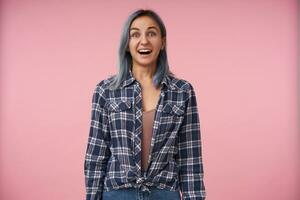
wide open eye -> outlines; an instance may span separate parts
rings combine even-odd
[[[133,33],[129,36],[132,37],[138,37],[139,35],[139,33],[137,32]]]
[[[148,33],[150,34],[148,35],[152,36],[156,36],[156,33],[152,31]]]

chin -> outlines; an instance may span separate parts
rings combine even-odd
[[[140,60],[135,60],[135,64],[136,63],[139,65],[150,65],[156,62],[154,61],[156,60],[149,60],[151,59],[147,60],[142,60],[138,59]]]
[[[152,62],[146,62],[148,63],[144,62],[145,63],[142,62],[137,63],[141,66],[150,67],[148,66],[152,64]]]

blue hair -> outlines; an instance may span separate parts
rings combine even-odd
[[[132,69],[132,57],[129,51],[128,52],[129,36],[130,26],[135,19],[142,16],[148,16],[152,18],[158,25],[160,29],[161,33],[161,38],[166,37],[166,29],[164,24],[161,18],[153,10],[147,9],[138,9],[129,16],[124,25],[119,46],[118,55],[118,62],[117,64],[118,72],[116,76],[114,76],[110,86],[111,89],[117,89],[122,83],[126,78],[128,71]],[[167,56],[167,48],[166,50],[167,45],[165,44],[164,48],[160,52],[158,56],[157,62],[157,66],[156,71],[153,77],[153,84],[158,87],[163,79],[165,75],[170,75],[174,76],[174,74],[170,71]]]

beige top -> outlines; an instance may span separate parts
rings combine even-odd
[[[154,116],[156,109],[153,109],[145,112],[143,112],[143,125],[142,140],[141,149],[142,147],[141,154],[142,158],[141,161],[142,165],[141,167],[143,172],[147,170],[149,154],[150,152],[150,148],[152,136],[152,132],[154,119]]]

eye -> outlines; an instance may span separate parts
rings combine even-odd
[[[155,36],[157,34],[154,32],[149,32],[150,36]]]
[[[131,36],[131,37],[135,37],[139,36],[139,33],[135,32],[136,33],[132,33]]]

